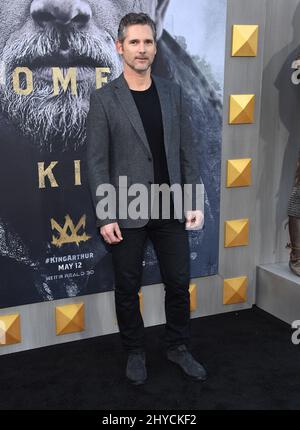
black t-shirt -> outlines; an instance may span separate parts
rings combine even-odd
[[[150,88],[144,91],[137,91],[131,90],[134,99],[140,115],[151,151],[153,159],[154,177],[154,183],[159,184],[165,183],[168,184],[170,183],[167,165],[166,155],[164,145],[164,134],[161,109],[159,98],[154,82],[152,81]]]
[[[152,83],[148,90],[140,91],[130,90],[134,99],[142,121],[145,132],[152,155],[153,160],[154,178],[154,183],[159,185],[164,184],[170,185],[170,181],[164,144],[164,133],[161,108],[158,94],[153,80]],[[171,203],[171,218],[173,218],[173,206]],[[160,212],[160,218],[161,216],[161,210]]]

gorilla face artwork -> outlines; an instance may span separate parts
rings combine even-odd
[[[0,56],[2,75],[0,88],[2,109],[11,121],[15,122],[25,135],[30,135],[42,149],[53,150],[79,147],[85,143],[85,121],[89,106],[89,97],[92,90],[102,85],[102,82],[116,78],[122,71],[121,61],[114,46],[120,19],[128,12],[146,12],[154,19],[159,16],[159,10],[167,1],[146,0],[142,1],[128,0],[120,2],[115,0],[3,0],[1,4],[0,17]],[[59,148],[54,144],[60,136]],[[61,85],[65,79],[65,86]]]

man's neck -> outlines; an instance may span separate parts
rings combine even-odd
[[[151,76],[151,69],[148,70],[144,73],[139,73],[131,69],[124,68],[124,77],[130,89],[130,90],[141,91],[147,90],[151,85],[152,81]]]

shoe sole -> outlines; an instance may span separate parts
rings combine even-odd
[[[131,385],[138,386],[143,385],[145,384],[147,380],[145,379],[146,380],[136,381],[130,380],[128,377],[127,380]]]

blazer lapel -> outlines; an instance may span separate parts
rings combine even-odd
[[[153,156],[152,155],[148,142],[144,129],[141,118],[127,83],[123,75],[123,73],[115,82],[116,91],[119,101],[133,126],[141,139],[147,152],[149,156]]]

